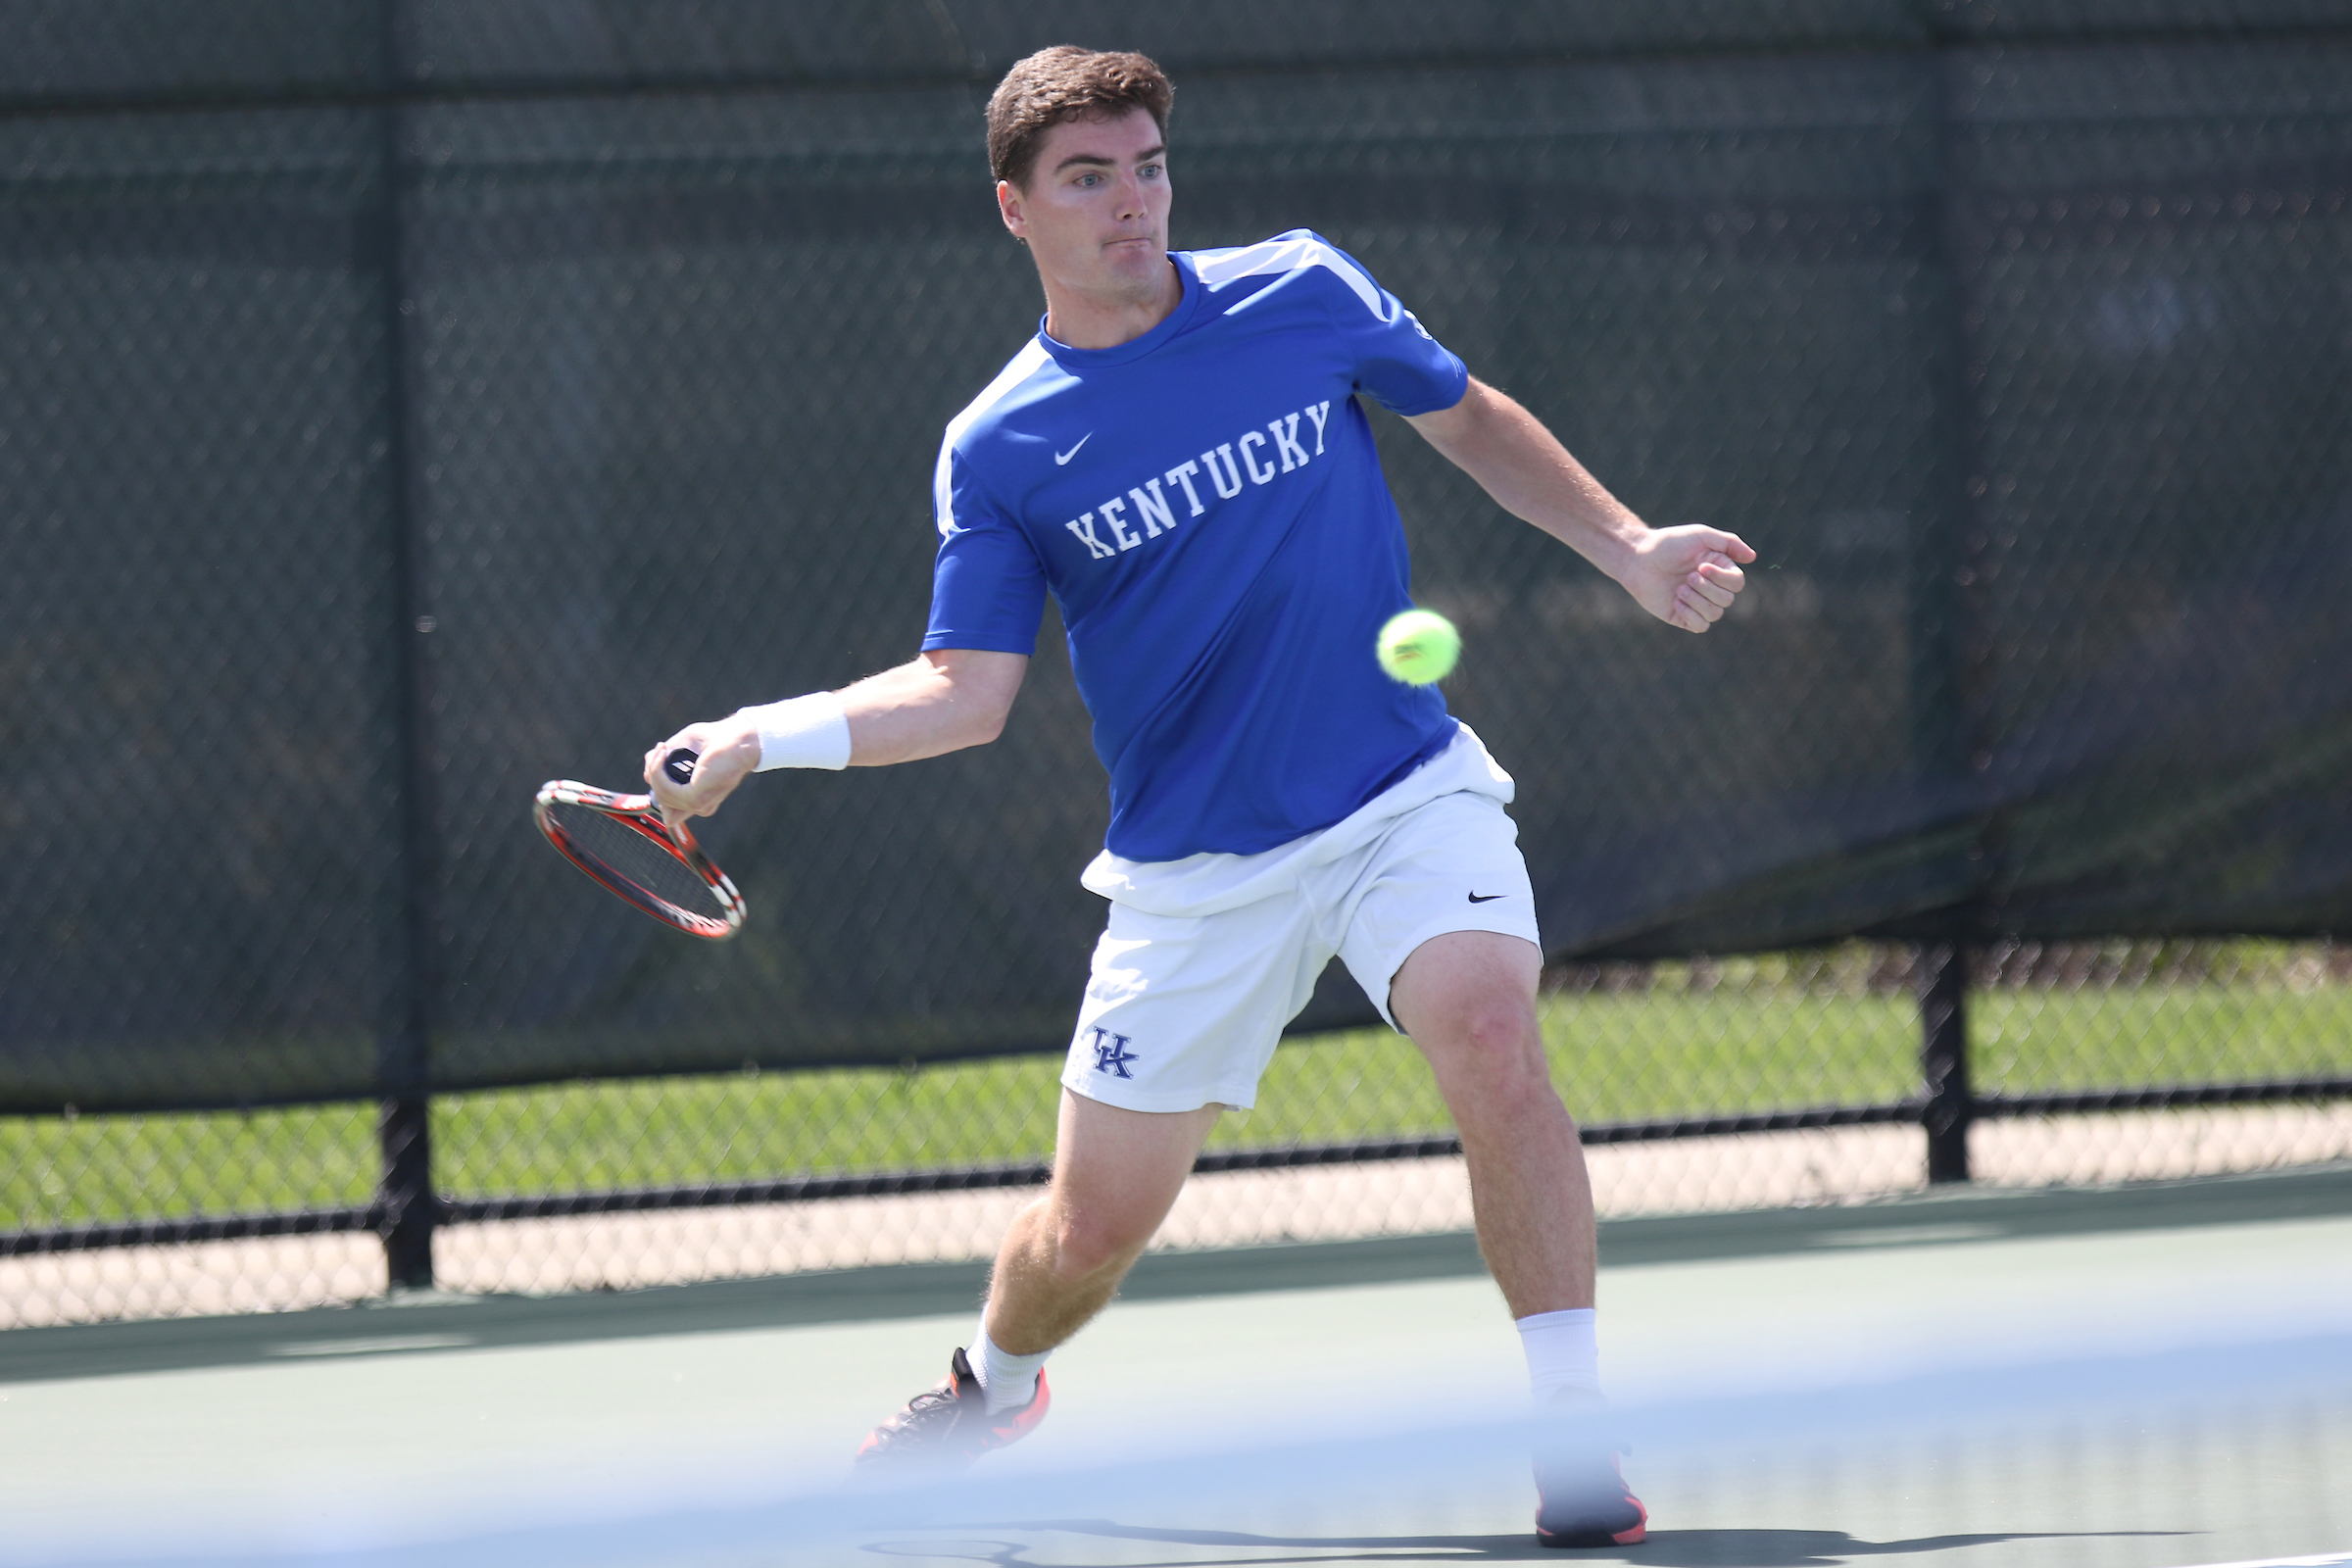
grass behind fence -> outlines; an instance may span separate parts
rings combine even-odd
[[[786,1175],[1015,1161],[1041,1157],[1052,1146],[1059,1058],[1028,1057],[919,1068],[749,1074],[551,1086],[438,1098],[433,1132],[438,1185],[460,1197],[530,1194]],[[1916,1094],[1917,1010],[1909,995],[1824,976],[1821,964],[1770,957],[1646,970],[1644,988],[1545,996],[1543,1021],[1556,1080],[1580,1119],[1606,1122],[1898,1101]],[[2236,968],[2234,980],[2077,988],[2035,986],[1972,992],[1970,1021],[1977,1090],[1992,1094],[2352,1074],[2352,988],[2271,962]],[[0,1230],[152,1216],[365,1203],[375,1174],[374,1106],[349,1103],[256,1112],[0,1119]],[[1443,1131],[1449,1124],[1427,1069],[1405,1040],[1377,1029],[1289,1042],[1277,1053],[1251,1115],[1226,1118],[1211,1141],[1216,1148],[1334,1142]]]

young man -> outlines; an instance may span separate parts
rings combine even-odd
[[[999,735],[1026,668],[1047,592],[1056,598],[1113,798],[1106,847],[1082,879],[1111,904],[1065,1067],[1054,1180],[1005,1236],[969,1355],[866,1441],[861,1465],[968,1459],[1025,1434],[1048,1408],[1044,1359],[1105,1304],[1167,1212],[1221,1109],[1247,1106],[1279,1036],[1335,952],[1430,1061],[1465,1146],[1480,1245],[1522,1333],[1539,1401],[1561,1413],[1596,1406],[1593,1213],[1577,1130],[1549,1082],[1534,1005],[1542,956],[1529,881],[1505,811],[1513,785],[1433,688],[1396,684],[1376,666],[1376,629],[1408,605],[1405,545],[1357,393],[1391,408],[1507,509],[1581,553],[1668,624],[1702,633],[1731,604],[1753,554],[1737,536],[1701,526],[1652,530],[1610,497],[1529,414],[1468,372],[1352,260],[1305,230],[1238,250],[1171,254],[1164,138],[1172,88],[1144,57],[1056,47],[1016,64],[989,104],[989,143],[1003,222],[1033,254],[1048,304],[1040,333],[947,428],[934,478],[940,545],[930,626],[917,660],[854,684],[690,726],[648,752],[647,779],[673,817],[709,814],[754,768],[888,764],[983,743]],[[1557,1546],[1637,1542],[1645,1522],[1604,1441],[1569,1420],[1538,1459],[1540,1539]],[[656,764],[675,746],[702,754],[692,786],[673,787]]]

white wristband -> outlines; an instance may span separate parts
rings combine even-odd
[[[776,703],[743,709],[738,715],[755,721],[762,748],[757,770],[763,771],[783,767],[803,767],[838,770],[848,766],[853,747],[845,707],[837,693],[818,692]]]

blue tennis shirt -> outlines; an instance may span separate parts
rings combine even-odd
[[[1131,860],[1166,861],[1204,852],[1252,855],[1337,822],[1450,742],[1457,730],[1436,688],[1397,684],[1377,667],[1377,628],[1409,604],[1406,544],[1357,392],[1406,416],[1452,408],[1468,388],[1466,368],[1349,257],[1310,231],[1295,230],[1249,248],[1171,254],[1184,289],[1179,306],[1150,333],[1108,350],[1074,350],[1040,332],[946,429],[934,479],[940,544],[925,648],[1032,653],[1047,592],[1056,600],[1112,799],[1106,849]]]

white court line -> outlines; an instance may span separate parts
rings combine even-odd
[[[2344,1568],[2352,1563],[2352,1550],[2294,1557],[2269,1557],[2223,1564],[2195,1565],[2195,1568]]]
[[[1828,1232],[1811,1239],[1810,1245],[1825,1248],[1863,1248],[1911,1246],[2001,1238],[2010,1234],[2007,1226],[1988,1223],[1952,1223]]]
[[[442,1334],[284,1343],[266,1347],[264,1354],[281,1357],[355,1356],[382,1353],[459,1348],[480,1344],[477,1336]]]

